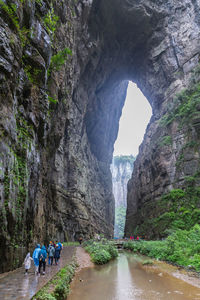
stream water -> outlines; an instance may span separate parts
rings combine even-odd
[[[117,259],[112,261],[106,265],[81,270],[75,277],[71,286],[71,292],[67,299],[68,300],[138,300],[189,300],[187,299],[196,300],[200,300],[200,288],[191,285],[173,276],[166,272],[162,272],[157,268],[150,266],[143,266],[141,262],[141,258],[130,253],[122,252]]]

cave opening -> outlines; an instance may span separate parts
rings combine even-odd
[[[146,128],[149,122],[152,115],[152,110],[151,106],[146,98],[138,87],[131,81],[129,81],[125,103],[123,107],[122,114],[119,123],[119,128],[118,135],[116,141],[114,145],[114,150],[112,163],[111,167],[112,177],[112,181],[113,193],[115,201],[115,212],[114,235],[115,238],[123,238],[124,234],[125,220],[126,216],[127,200],[127,186],[128,182],[131,177],[135,160],[137,156],[139,147],[142,142]]]

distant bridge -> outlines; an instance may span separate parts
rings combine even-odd
[[[123,245],[125,241],[128,241],[124,239],[117,239],[115,240],[114,241],[115,246],[119,249],[123,248]]]

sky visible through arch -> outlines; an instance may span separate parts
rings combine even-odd
[[[132,155],[136,156],[138,153],[138,149],[143,139],[146,128],[152,115],[152,110],[150,105],[145,97],[137,86],[137,85],[132,82],[129,82],[125,104],[123,108],[122,114],[119,125],[119,130],[117,139],[114,146],[114,156],[119,155]]]

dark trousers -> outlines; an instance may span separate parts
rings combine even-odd
[[[50,263],[49,264],[53,265],[53,256],[51,257],[49,257]]]
[[[46,262],[44,261],[39,261],[39,274],[42,266],[43,268],[43,272],[45,272]]]
[[[55,257],[55,263],[57,266],[59,259],[59,257]]]

